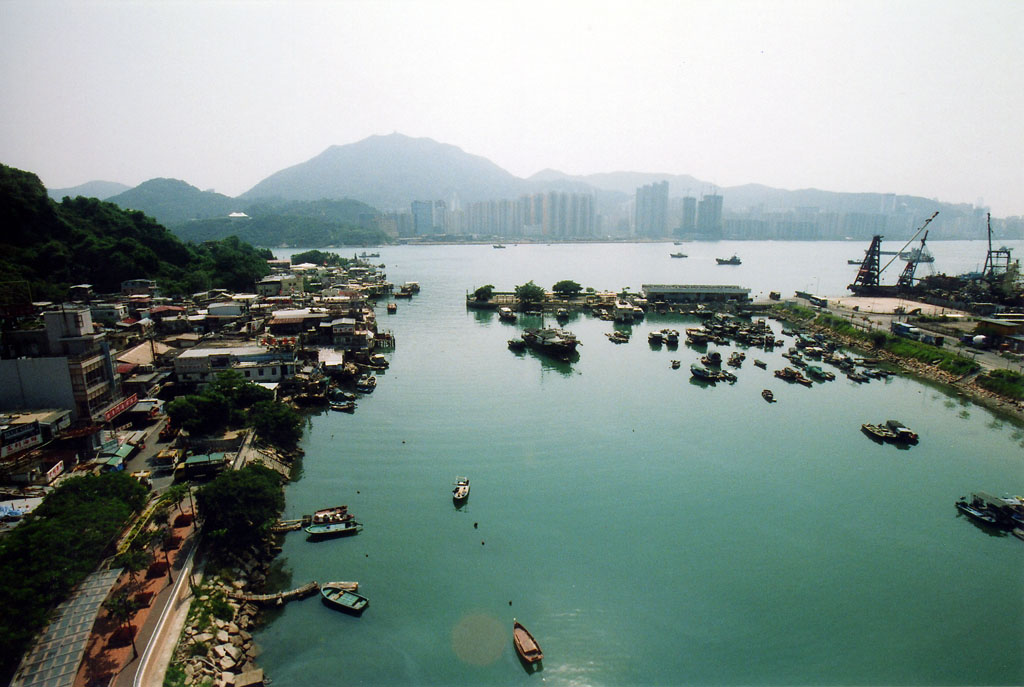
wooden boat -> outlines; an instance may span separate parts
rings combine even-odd
[[[775,402],[773,392],[769,389],[764,389],[762,392],[762,396],[767,402],[771,403]]]
[[[861,425],[862,431],[870,437],[880,441],[893,441],[896,437],[895,433],[887,427],[883,425],[877,425],[866,423]]]
[[[341,611],[355,615],[361,614],[368,605],[368,599],[352,590],[336,586],[334,584],[349,584],[347,583],[329,583],[321,586],[321,598],[326,605]]]
[[[962,498],[956,502],[956,508],[969,517],[985,525],[994,526],[998,526],[999,522],[996,516],[986,510],[979,509]]]
[[[359,585],[358,581],[336,581],[323,583],[320,586],[321,591],[324,589],[336,589],[342,591],[358,591]]]
[[[696,363],[690,365],[691,375],[695,378],[710,382],[717,381],[718,377],[717,373],[706,368]]]
[[[330,405],[331,410],[350,413],[354,413],[357,404],[353,401],[348,401],[346,402],[332,402]]]
[[[532,664],[539,662],[543,659],[543,653],[539,645],[529,631],[521,624],[514,619],[513,630],[513,637],[516,650],[520,657],[525,661]]]
[[[678,360],[673,360],[672,359],[671,364],[672,369],[678,369],[682,363]]]
[[[372,392],[376,387],[377,382],[376,377],[369,375],[363,375],[358,380],[356,384],[356,390],[366,393]]]
[[[397,312],[397,304],[392,302],[393,303],[388,303],[386,307],[388,315],[389,314],[393,314]]]
[[[512,339],[508,340],[508,348],[513,351],[524,351],[526,348],[526,343],[523,339],[519,338],[520,339]]]
[[[766,369],[767,365],[765,362],[757,359],[753,360],[755,366],[760,368],[762,369]]]
[[[465,503],[468,499],[470,492],[470,480],[466,477],[456,477],[455,487],[452,491],[452,499],[457,503]]]

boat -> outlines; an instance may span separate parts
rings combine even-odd
[[[718,377],[718,373],[707,369],[703,366],[693,362],[690,367],[692,376],[698,379],[711,382],[717,381]]]
[[[672,329],[663,329],[662,332],[664,339],[665,343],[669,346],[677,346],[679,342],[679,331]]]
[[[915,248],[902,252],[898,255],[900,259],[907,262],[924,263],[933,263],[935,259],[933,255],[925,249],[916,246]]]
[[[630,335],[626,332],[620,330],[616,330],[616,331],[606,334],[610,341],[617,344],[628,343],[630,339]]]
[[[760,368],[762,369],[766,369],[768,365],[764,361],[757,359],[756,358],[753,362],[755,366]]]
[[[678,253],[670,253],[670,257],[675,258],[684,258],[688,257],[687,255],[681,252],[676,252]]]
[[[506,246],[502,244],[494,244],[491,246],[495,249],[502,249],[506,248]]]
[[[518,352],[526,350],[526,342],[520,338],[508,340],[508,347],[510,350]]]
[[[862,431],[870,437],[879,441],[893,441],[896,437],[895,433],[887,427],[883,425],[878,425],[867,423],[861,425]]]
[[[648,336],[648,340],[650,344],[659,345],[663,343],[664,336],[661,330],[657,331],[651,331]]]
[[[726,381],[730,383],[734,383],[738,379],[736,375],[727,370],[722,370],[717,373],[717,378],[720,380]]]
[[[762,396],[767,402],[771,403],[775,402],[773,392],[769,389],[764,389],[761,393]]]
[[[558,308],[556,312],[556,320],[563,321],[568,319],[570,315],[569,311],[565,308]]]
[[[360,258],[379,258],[380,256],[379,252],[369,253],[364,252],[359,255]]]
[[[899,441],[909,443],[917,443],[919,439],[918,434],[914,432],[900,422],[899,421],[890,419],[886,421],[885,425],[896,435],[896,440]]]
[[[526,662],[531,664],[539,662],[543,659],[543,653],[538,643],[529,631],[521,624],[514,619],[513,630],[513,636],[515,648],[520,657]]]
[[[324,603],[329,606],[338,610],[355,615],[359,615],[365,610],[368,605],[368,599],[352,590],[339,587],[329,583],[321,586],[321,597]]]
[[[969,517],[985,525],[992,526],[998,526],[999,522],[997,517],[985,509],[979,508],[975,505],[969,502],[963,497],[955,503],[957,509]]]
[[[356,381],[356,390],[367,393],[371,392],[375,389],[377,381],[373,375],[363,375]]]
[[[342,412],[353,413],[356,407],[356,403],[353,401],[348,401],[346,402],[334,402],[330,403],[330,409],[334,411],[338,411]]]
[[[343,591],[358,591],[359,585],[358,581],[335,581],[333,582],[328,582],[320,584],[320,589],[335,589]]]
[[[701,363],[708,367],[712,366],[717,367],[721,365],[721,354],[717,351],[712,351],[701,357]]]
[[[522,337],[527,346],[535,350],[566,361],[570,359],[575,352],[579,343],[575,336],[570,331],[554,328],[544,328],[542,329],[528,329],[524,330]]]
[[[352,534],[361,530],[363,525],[355,521],[354,516],[349,512],[346,505],[317,510],[309,519],[309,525],[304,529],[311,538],[325,538]]]
[[[468,499],[470,491],[470,480],[466,477],[456,477],[455,487],[452,491],[452,498],[457,504],[465,503]]]
[[[848,262],[847,260],[848,265],[861,265],[863,261],[862,259],[848,259]]]
[[[740,265],[741,261],[739,257],[734,253],[730,258],[726,259],[720,258],[716,258],[716,260],[718,265]]]
[[[678,369],[682,363],[678,360],[671,360],[670,364],[671,364],[672,369]]]
[[[393,314],[397,312],[397,304],[392,302],[387,304],[386,308],[388,314]]]

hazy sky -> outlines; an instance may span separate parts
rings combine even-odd
[[[996,217],[1024,213],[1024,3],[1018,0],[793,2],[494,1],[204,2],[64,2],[0,0],[0,162],[35,172],[53,189],[100,179],[134,185],[152,177],[173,177],[235,196],[275,171],[307,160],[330,146],[390,132],[433,138],[489,159],[520,177],[548,167],[575,174],[624,170],[690,174],[723,186],[754,182],[784,188],[891,192],[990,205]]]

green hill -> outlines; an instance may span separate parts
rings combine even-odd
[[[36,174],[0,165],[0,224],[6,228],[0,236],[0,267],[6,287],[0,290],[0,305],[6,294],[28,292],[32,300],[65,298],[70,284],[89,283],[99,292],[117,292],[122,281],[133,278],[155,278],[167,294],[196,292],[215,287],[249,291],[255,281],[269,272],[266,262],[270,251],[260,251],[236,238],[196,245],[182,242],[163,226],[139,211],[127,211],[111,203],[83,197],[68,198],[59,203],[51,200]]]
[[[122,208],[142,211],[163,224],[168,225],[194,219],[203,219],[226,216],[240,207],[243,203],[225,195],[209,191],[203,191],[181,180],[162,178],[155,178],[147,181],[135,187],[106,199]]]

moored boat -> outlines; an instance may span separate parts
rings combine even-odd
[[[514,620],[513,629],[513,634],[514,644],[517,652],[522,659],[528,663],[537,663],[543,659],[543,653],[539,645],[531,633],[518,621]]]
[[[893,441],[896,437],[895,433],[887,427],[883,425],[878,425],[867,423],[861,425],[862,431],[870,437],[879,441]]]
[[[767,363],[758,359],[753,360],[755,366],[760,368],[762,369],[766,369],[767,367]]]
[[[358,380],[356,384],[356,390],[366,393],[372,392],[375,389],[377,381],[373,375],[363,375]]]
[[[330,403],[330,409],[334,411],[338,411],[342,412],[353,413],[356,407],[356,403],[353,401],[348,401],[346,402],[334,402]]]
[[[321,597],[324,603],[329,606],[347,613],[358,615],[362,613],[368,605],[368,599],[352,590],[341,587],[334,584],[329,583],[321,586]]]
[[[767,402],[771,403],[775,402],[773,392],[769,389],[764,389],[762,392],[762,396]]]
[[[526,349],[526,343],[523,339],[519,338],[517,339],[512,339],[508,340],[508,348],[513,351],[522,351]]]
[[[690,368],[692,377],[711,382],[717,381],[718,377],[717,372],[710,370],[694,362]]]
[[[501,321],[510,322],[515,322],[517,319],[517,315],[510,307],[506,306],[501,306],[498,310],[498,316]]]
[[[545,328],[541,329],[528,329],[524,330],[522,337],[526,344],[533,349],[552,356],[562,360],[569,360],[575,352],[579,343],[575,336],[570,331],[554,328]]]
[[[917,443],[919,439],[918,434],[914,432],[897,420],[886,420],[885,426],[894,433],[897,441],[909,443]]]
[[[671,360],[671,365],[672,369],[677,369],[680,367],[681,363],[679,360]]]
[[[393,314],[397,312],[397,304],[393,302],[387,304],[386,309],[388,314]]]
[[[998,518],[993,514],[984,509],[980,508],[962,498],[955,503],[958,510],[976,521],[989,526],[999,526]]]
[[[318,510],[310,517],[310,524],[304,529],[311,538],[325,538],[352,534],[361,530],[363,525],[355,521],[354,516],[349,512],[346,505]]]
[[[468,478],[459,476],[461,477],[456,477],[455,487],[452,491],[452,499],[457,503],[465,503],[468,499],[470,492],[470,482]]]

